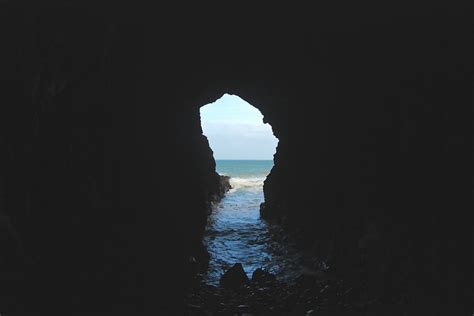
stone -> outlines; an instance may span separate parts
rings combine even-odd
[[[250,281],[249,280],[243,268],[241,263],[236,263],[233,267],[226,272],[224,274],[221,278],[220,281],[220,285],[225,288],[234,289],[239,288],[248,283]]]
[[[276,276],[260,268],[258,268],[253,272],[251,281],[255,283],[260,283],[275,282],[276,280]]]

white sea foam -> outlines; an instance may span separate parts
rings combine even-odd
[[[235,177],[231,177],[230,179],[230,183],[232,187],[231,191],[235,191],[240,189],[255,190],[262,189],[265,178],[266,177],[253,177],[247,178]]]

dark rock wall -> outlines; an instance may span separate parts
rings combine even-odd
[[[464,233],[472,228],[466,219],[471,196],[471,184],[464,184],[471,162],[464,128],[472,123],[470,103],[472,83],[467,62],[471,56],[470,33],[465,13],[448,10],[383,10],[374,15],[360,7],[341,12],[336,8],[318,8],[290,23],[291,9],[280,15],[256,9],[224,14],[205,14],[192,8],[175,16],[163,8],[157,10],[84,5],[37,9],[13,9],[2,11],[2,76],[0,201],[2,224],[8,236],[9,258],[3,271],[19,271],[10,283],[2,282],[2,305],[28,302],[30,306],[89,308],[93,306],[152,310],[179,303],[180,291],[194,268],[190,256],[202,261],[206,257],[201,241],[210,201],[221,194],[212,153],[200,128],[199,107],[219,98],[224,93],[234,93],[259,108],[279,139],[274,168],[264,184],[265,202],[262,214],[303,235],[303,242],[329,261],[334,270],[349,279],[368,284],[372,294],[389,296],[401,292],[434,300],[440,292],[449,303],[459,303],[470,278],[466,278],[472,246]]]
[[[142,52],[126,49],[125,41],[133,45],[136,40],[123,28],[108,24],[104,16],[84,10],[65,10],[59,15],[53,10],[13,10],[2,16],[2,34],[7,37],[2,55],[2,63],[8,70],[2,73],[3,106],[1,110],[2,142],[2,175],[5,180],[5,201],[3,210],[10,218],[28,257],[16,257],[17,264],[7,269],[17,269],[27,275],[18,275],[15,284],[27,281],[13,291],[4,283],[2,287],[5,303],[28,304],[32,310],[44,308],[60,308],[74,304],[85,307],[100,302],[110,304],[110,298],[122,296],[125,306],[143,281],[139,270],[135,267],[138,255],[137,212],[134,206],[137,183],[135,153],[137,151],[135,113],[127,107],[136,102],[135,76],[137,65],[126,60],[137,60]],[[126,282],[129,286],[120,286],[120,282]]]

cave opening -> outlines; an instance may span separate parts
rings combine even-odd
[[[208,284],[218,285],[222,275],[234,265],[240,263],[249,278],[256,269],[260,268],[284,278],[292,276],[290,271],[297,273],[296,263],[300,260],[294,247],[275,238],[275,227],[260,217],[260,207],[264,200],[263,188],[265,179],[270,174],[274,164],[273,158],[277,149],[278,141],[268,123],[264,123],[264,117],[259,110],[236,95],[224,94],[221,98],[200,108],[202,132],[207,138],[215,160],[217,173],[229,181],[230,189],[222,199],[212,207],[205,230],[204,243],[209,254],[209,263],[207,271],[201,275]]]

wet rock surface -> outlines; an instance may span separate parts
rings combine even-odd
[[[220,183],[221,197],[228,191],[233,187],[230,184],[230,178],[229,176],[219,175],[220,179]]]
[[[246,315],[269,315],[273,314],[282,315],[316,315],[324,312],[337,313],[349,312],[353,315],[365,315],[369,309],[376,310],[381,304],[380,300],[367,298],[362,289],[349,286],[342,280],[327,275],[318,277],[307,275],[302,275],[291,284],[279,281],[275,276],[258,268],[254,273],[251,281],[241,286],[232,289],[208,285],[198,281],[187,291],[185,299],[188,315]]]

